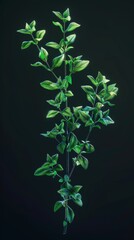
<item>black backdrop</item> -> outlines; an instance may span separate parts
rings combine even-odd
[[[3,55],[2,60],[3,64],[2,69],[2,126],[3,130],[2,143],[1,174],[2,176],[2,193],[1,197],[2,201],[2,240],[12,239],[47,239],[88,239],[92,240],[97,239],[122,239],[126,240],[133,239],[133,235],[132,231],[134,226],[134,178],[133,174],[134,170],[133,155],[133,103],[134,72],[133,61],[134,50],[133,41],[134,34],[133,29],[133,5],[128,1],[115,2],[111,1],[41,1],[5,1],[1,2],[1,12],[3,16],[1,34]],[[62,224],[63,212],[53,213],[53,204],[59,198],[56,192],[58,185],[55,180],[47,177],[37,178],[33,176],[34,170],[42,164],[45,159],[46,153],[54,154],[56,150],[54,141],[41,137],[40,133],[52,128],[54,121],[45,119],[45,115],[48,111],[49,107],[45,100],[52,98],[53,94],[41,89],[39,83],[44,80],[50,78],[49,74],[41,69],[30,67],[30,64],[38,60],[36,48],[32,47],[24,51],[20,51],[20,43],[27,38],[23,35],[16,33],[17,29],[23,28],[25,22],[36,20],[38,29],[47,29],[47,34],[43,42],[53,40],[58,40],[60,36],[57,28],[50,23],[56,18],[52,15],[52,10],[64,11],[68,6],[71,12],[72,20],[81,24],[81,28],[77,30],[77,39],[74,45],[75,49],[71,51],[74,56],[83,54],[83,59],[90,59],[91,62],[88,69],[79,74],[75,74],[74,85],[71,87],[76,97],[70,102],[74,105],[86,104],[85,96],[80,89],[80,85],[87,83],[86,74],[92,74],[96,76],[98,69],[113,82],[117,82],[119,89],[119,94],[115,101],[116,105],[111,111],[111,116],[115,121],[115,125],[111,125],[100,130],[95,130],[91,136],[91,140],[97,151],[90,156],[90,168],[86,171],[79,169],[73,174],[73,184],[83,184],[82,192],[84,204],[83,208],[75,207],[76,216],[74,222],[70,225],[68,235],[63,237],[62,234]],[[81,131],[81,137],[85,132]]]

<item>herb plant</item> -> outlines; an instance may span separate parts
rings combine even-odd
[[[47,153],[45,163],[37,169],[34,173],[35,176],[49,176],[55,178],[57,177],[60,186],[58,191],[59,199],[54,205],[54,212],[57,212],[60,208],[64,208],[65,212],[65,216],[63,222],[63,234],[66,234],[68,225],[72,223],[75,215],[71,203],[72,201],[80,207],[83,205],[82,198],[80,191],[82,187],[81,185],[72,185],[72,174],[77,167],[81,167],[85,170],[88,168],[89,162],[87,155],[93,153],[95,149],[89,140],[90,133],[95,128],[100,129],[102,124],[106,126],[114,123],[114,122],[109,115],[109,108],[115,104],[111,104],[111,100],[117,95],[118,89],[115,84],[109,84],[109,80],[99,71],[96,77],[88,75],[87,85],[81,86],[82,90],[85,92],[87,100],[87,106],[69,106],[68,99],[73,97],[74,95],[70,89],[73,82],[73,78],[74,74],[83,70],[88,66],[89,62],[88,60],[82,60],[82,56],[73,57],[69,53],[76,38],[76,34],[72,33],[75,29],[80,28],[80,24],[73,22],[69,23],[71,19],[69,8],[62,13],[53,10],[54,15],[58,18],[59,21],[53,21],[53,24],[58,27],[61,33],[61,39],[58,43],[53,41],[46,43],[44,48],[39,46],[40,41],[44,38],[47,30],[40,30],[36,31],[36,21],[32,21],[30,24],[26,23],[25,28],[17,31],[32,38],[27,41],[22,41],[21,50],[29,48],[32,45],[36,46],[39,52],[39,61],[30,65],[30,66],[43,68],[52,74],[52,80],[46,80],[40,83],[41,87],[47,90],[56,92],[54,99],[46,100],[52,109],[47,112],[46,118],[54,118],[58,115],[61,115],[61,120],[50,130],[45,133],[41,133],[41,135],[47,138],[51,138],[56,140],[58,153],[52,155]],[[84,140],[78,138],[78,129],[84,125],[87,130],[87,135]],[[50,63],[49,58],[49,53],[46,48],[52,48],[56,50],[56,55]],[[60,67],[64,69],[64,75],[58,76],[55,70]],[[65,170],[59,159],[66,159]]]

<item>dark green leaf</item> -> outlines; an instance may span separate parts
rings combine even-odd
[[[76,193],[78,193],[82,187],[81,185],[76,185],[73,187],[73,191]]]
[[[110,124],[114,124],[114,122],[108,115],[107,117],[100,119],[99,118],[99,122],[106,126]]]
[[[89,165],[88,159],[81,155],[80,155],[77,160],[78,160],[78,161],[82,167],[86,170],[88,167],[88,163]]]
[[[71,137],[69,143],[67,147],[67,150],[70,152],[75,146],[76,144],[77,146],[78,140],[75,134],[73,133],[72,132]]]
[[[68,82],[68,83],[72,84],[72,79],[71,75],[67,75],[65,78]]]
[[[54,206],[54,212],[58,211],[63,205],[62,206],[62,201],[57,201]]]
[[[67,221],[70,223],[72,223],[73,220],[75,215],[73,210],[71,210],[73,209],[69,207],[67,208],[66,209],[66,213]]]
[[[63,154],[64,154],[65,149],[66,145],[66,143],[62,141],[62,142],[58,144],[57,148],[60,153]]]

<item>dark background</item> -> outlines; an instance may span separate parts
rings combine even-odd
[[[134,74],[133,58],[134,54],[133,7],[132,2],[126,1],[72,1],[39,1],[1,1],[1,13],[3,17],[1,33],[2,44],[0,49],[3,53],[2,60],[2,86],[1,90],[2,102],[2,125],[3,131],[2,140],[1,177],[2,187],[1,203],[2,209],[2,240],[12,239],[38,239],[55,240],[66,239],[88,239],[92,240],[105,239],[111,240],[122,239],[126,240],[133,239],[134,217],[134,177],[133,140],[134,102],[133,98]],[[90,166],[87,172],[78,167],[73,176],[72,184],[82,184],[83,208],[74,206],[76,216],[74,221],[69,227],[68,236],[62,236],[62,230],[63,210],[53,214],[53,204],[60,198],[56,192],[59,186],[55,179],[46,177],[38,178],[33,176],[33,172],[45,161],[46,152],[52,154],[56,153],[55,141],[41,137],[39,133],[49,131],[53,126],[53,120],[44,119],[49,107],[45,100],[53,98],[53,94],[42,89],[38,83],[47,79],[54,79],[51,75],[40,68],[32,68],[29,64],[38,61],[38,53],[34,46],[24,51],[20,50],[21,41],[27,40],[27,36],[16,33],[16,30],[24,27],[25,22],[31,22],[34,18],[37,22],[37,29],[46,29],[47,33],[41,45],[49,41],[57,41],[61,38],[58,28],[54,27],[51,22],[56,19],[52,13],[52,10],[64,11],[69,6],[73,20],[81,24],[81,28],[76,31],[77,37],[72,55],[83,55],[83,59],[90,59],[91,63],[85,71],[75,75],[71,88],[74,92],[75,98],[69,102],[74,105],[86,105],[86,99],[84,94],[80,89],[80,85],[87,83],[86,74],[96,75],[98,70],[111,79],[112,83],[116,82],[119,89],[118,97],[113,101],[116,105],[111,111],[111,117],[115,120],[115,124],[92,132],[91,141],[95,146],[96,150],[90,157]],[[85,130],[79,131],[79,137],[84,138]],[[52,52],[52,57],[57,54],[56,50]],[[61,161],[65,161],[64,157]]]

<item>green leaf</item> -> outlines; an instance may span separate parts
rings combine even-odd
[[[41,41],[43,38],[46,32],[46,30],[40,30],[36,32],[36,38],[34,38],[38,41]]]
[[[83,205],[83,203],[81,199],[79,198],[74,199],[73,200],[78,206],[82,207]]]
[[[93,85],[98,86],[98,83],[96,79],[90,75],[87,75],[88,79],[89,78]]]
[[[53,11],[53,12],[58,18],[62,20],[63,18],[62,14],[61,13],[57,11]]]
[[[72,70],[73,73],[78,72],[83,70],[88,66],[89,62],[88,60],[77,60],[74,65],[73,68],[73,72]]]
[[[62,206],[62,201],[57,201],[54,206],[54,212],[57,212],[63,205]]]
[[[29,31],[25,29],[21,29],[16,31],[19,33],[26,34],[27,34],[31,35],[31,31],[30,33]]]
[[[36,21],[34,19],[30,24],[31,29],[32,28],[35,28],[36,24]]]
[[[81,145],[75,145],[75,147],[73,149],[78,155],[81,151],[83,147],[83,144],[79,144]]]
[[[65,94],[67,97],[71,97],[75,95],[71,92],[73,91],[68,90],[70,91],[65,92]]]
[[[67,147],[68,152],[70,152],[75,146],[76,144],[77,146],[78,140],[75,134],[73,133],[71,133],[71,137],[69,143]]]
[[[52,82],[53,81],[46,80],[40,83],[40,84],[42,88],[49,90],[55,90],[59,89],[58,85],[57,84]]]
[[[68,83],[72,84],[72,79],[71,75],[67,75],[65,78],[68,82]]]
[[[56,68],[61,66],[64,60],[64,54],[63,54],[59,56],[54,58],[52,62],[52,69]]]
[[[87,94],[87,100],[92,103],[93,106],[94,104],[94,100],[95,102],[94,97],[94,96],[90,94]]]
[[[58,22],[53,21],[52,23],[56,26],[57,26],[62,30],[60,31],[65,32],[63,30],[63,26]]]
[[[78,193],[81,189],[83,186],[79,185],[75,185],[73,188],[73,191],[76,193]]]
[[[59,165],[55,166],[55,170],[58,171],[63,171],[64,170],[61,164],[57,164]]]
[[[59,111],[54,110],[50,110],[47,115],[46,118],[52,118],[56,116],[59,112]]]
[[[81,111],[79,111],[79,115],[80,119],[83,123],[86,123],[90,118],[90,117],[87,112]]]
[[[99,119],[98,122],[99,122],[106,126],[110,124],[114,124],[114,121],[109,117],[111,116],[107,116],[107,117]]]
[[[27,48],[30,47],[31,44],[35,44],[34,43],[33,41],[23,41],[21,47],[22,50]]]
[[[69,32],[74,30],[79,27],[80,27],[80,24],[76,23],[77,22],[73,22],[71,23],[70,23],[66,30],[66,32]]]
[[[78,160],[78,161],[82,167],[86,170],[88,167],[88,163],[89,165],[88,159],[81,155],[80,155],[77,160]]]
[[[41,62],[37,62],[33,64],[31,64],[31,66],[36,67],[45,67]]]
[[[49,42],[45,45],[47,46],[55,49],[59,49],[60,47],[60,45],[58,43],[54,42]]]
[[[67,38],[66,36],[67,42],[68,45],[74,43],[74,42],[76,38],[76,34],[73,34],[69,35]]]
[[[64,180],[65,182],[69,182],[69,176],[68,175],[64,175]]]
[[[65,149],[66,145],[66,144],[63,140],[62,142],[58,144],[57,148],[60,153],[63,154],[64,154]]]
[[[42,47],[41,48],[41,49],[39,53],[39,58],[43,59],[41,60],[47,61],[48,55],[48,54],[47,50]]]
[[[65,20],[70,21],[71,20],[69,8],[68,8],[63,12],[63,16]]]
[[[72,115],[72,113],[70,107],[67,107],[62,111],[62,115],[66,117],[71,117]]]
[[[94,93],[94,90],[92,86],[88,85],[83,85],[85,86],[81,86],[81,87],[87,94],[92,93]]]
[[[89,143],[86,143],[85,145],[86,151],[87,153],[91,153],[95,151],[95,149],[93,145]]]
[[[66,213],[67,221],[70,223],[72,223],[73,220],[75,215],[73,210],[71,209],[73,208],[67,207],[66,209]]]
[[[57,191],[63,198],[66,197],[68,197],[69,192],[67,188],[61,188],[61,189]]]

